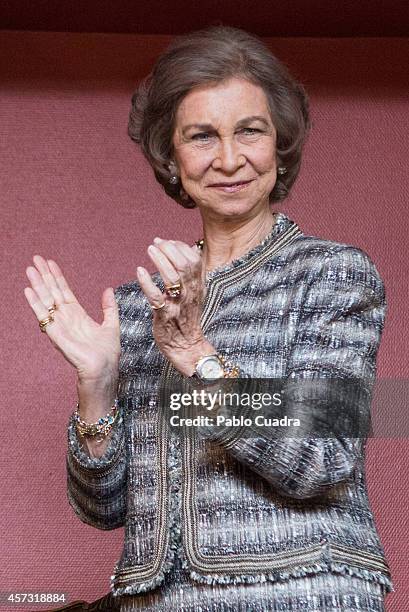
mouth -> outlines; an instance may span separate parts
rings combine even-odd
[[[254,179],[251,179],[247,181],[227,182],[216,183],[209,185],[209,187],[223,191],[228,193],[233,192],[240,191],[246,188]]]

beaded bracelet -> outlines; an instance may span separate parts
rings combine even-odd
[[[88,423],[82,420],[78,412],[79,406],[79,402],[77,402],[77,406],[73,416],[78,431],[81,435],[96,436],[100,436],[105,437],[111,431],[112,427],[116,420],[118,413],[118,398],[116,398],[114,404],[111,409],[110,413],[98,419],[98,421],[94,423]]]

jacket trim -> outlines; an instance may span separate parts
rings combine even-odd
[[[211,282],[202,315],[202,329],[204,330],[210,319],[212,313],[216,312],[222,298],[223,293],[222,289],[229,286],[254,271],[262,265],[276,252],[293,241],[299,236],[303,234],[296,223],[292,221],[290,226],[269,245],[253,258],[233,270],[229,270],[219,275]]]
[[[153,558],[150,562],[139,566],[135,565],[128,567],[120,568],[120,563],[116,564],[114,573],[111,577],[111,588],[114,595],[124,595],[149,590],[164,580],[164,569],[171,564],[174,553],[168,546],[169,538],[169,531],[168,526],[169,516],[168,473],[163,467],[166,463],[167,459],[168,434],[166,420],[162,418],[156,418],[156,437],[157,443],[156,462],[158,481],[157,503],[158,503],[155,531],[155,552]],[[162,377],[165,372],[169,364],[166,364],[163,370]]]
[[[391,580],[389,576],[377,571],[370,571],[366,569],[329,561],[323,558],[319,561],[295,567],[290,567],[285,570],[270,570],[269,572],[253,574],[223,574],[219,573],[205,574],[192,570],[189,574],[192,579],[199,583],[206,584],[226,584],[249,583],[253,584],[268,581],[273,582],[286,580],[291,578],[302,577],[323,572],[332,572],[347,575],[356,576],[375,583],[381,584],[386,592],[391,592],[395,591]]]

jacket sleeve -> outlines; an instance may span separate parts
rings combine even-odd
[[[123,399],[119,397],[118,415],[111,432],[111,437],[105,453],[100,458],[91,458],[78,437],[72,414],[69,419],[67,432],[68,444],[66,459],[67,485],[67,495],[69,503],[81,520],[85,523],[102,530],[111,530],[124,526],[126,506],[126,494],[127,460],[125,444],[125,408]],[[117,301],[120,293],[116,289],[115,294]]]
[[[329,402],[331,381],[345,381],[343,392],[337,400],[347,404],[358,403],[358,410],[370,416],[371,393],[376,374],[376,359],[385,320],[386,302],[384,285],[373,263],[365,252],[355,247],[344,245],[342,249],[333,253],[317,266],[308,285],[300,312],[297,331],[290,355],[284,389],[290,399],[285,412],[295,416],[302,405],[302,415],[309,415],[311,431],[316,431],[314,419],[322,419],[322,412],[332,408]],[[222,427],[203,433],[206,438],[225,447],[234,457],[263,477],[283,495],[301,499],[321,495],[333,487],[351,478],[358,461],[362,460],[366,437],[290,437],[265,435],[258,430],[254,435],[240,433],[232,438],[230,428]],[[299,381],[315,380],[318,376],[319,384],[315,386],[314,399],[308,396],[308,384]],[[354,379],[354,385],[347,382]]]

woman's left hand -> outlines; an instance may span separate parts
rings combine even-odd
[[[189,377],[193,374],[196,362],[202,357],[216,352],[214,348],[204,337],[201,327],[201,321],[202,306],[205,293],[205,286],[203,278],[202,261],[199,250],[196,246],[192,247],[180,241],[165,240],[154,238],[154,245],[149,246],[148,251],[149,256],[159,271],[165,286],[181,283],[181,292],[179,297],[171,297],[162,292],[153,282],[149,273],[142,267],[137,267],[137,277],[143,292],[151,305],[157,307],[165,303],[165,307],[158,309],[153,309],[153,335],[159,348],[163,354],[183,374]]]

